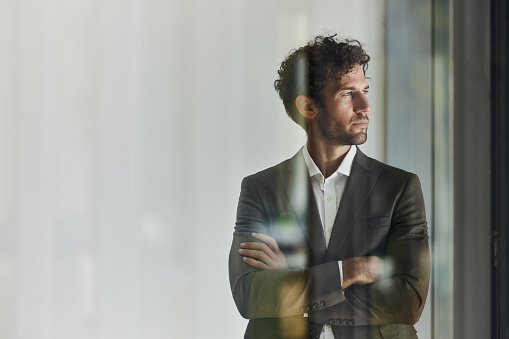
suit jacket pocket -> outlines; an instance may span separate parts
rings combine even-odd
[[[358,256],[377,255],[383,254],[388,234],[390,230],[390,217],[379,217],[375,218],[357,220],[352,227],[347,239],[343,244],[342,250],[340,255],[340,259]]]
[[[385,227],[390,226],[390,217],[381,217],[377,218],[373,218],[362,221],[366,224],[367,228],[374,228]]]
[[[367,250],[367,255],[381,255],[384,251],[387,238],[388,234],[390,230],[390,217],[380,217],[378,218],[373,218],[361,221],[365,234],[365,243]]]

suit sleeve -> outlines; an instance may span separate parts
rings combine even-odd
[[[262,271],[244,263],[238,251],[242,242],[259,241],[251,236],[253,232],[271,235],[266,212],[255,188],[249,178],[243,179],[237,214],[237,219],[229,259],[229,272],[230,284],[234,300],[239,311],[243,317],[248,319],[259,318],[292,316],[322,309],[341,302],[345,299],[341,286],[339,271],[337,262],[331,262],[307,268]]]
[[[413,324],[417,322],[423,310],[428,290],[430,271],[430,260],[427,227],[423,198],[419,181],[416,175],[411,175],[394,207],[389,235],[384,256],[386,275],[385,279],[366,285],[353,285],[345,290],[345,300],[328,308],[310,314],[310,321],[327,324],[373,325],[390,324]]]

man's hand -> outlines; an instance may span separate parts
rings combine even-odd
[[[356,284],[368,284],[380,279],[384,276],[384,261],[378,257],[374,256],[368,256],[366,257],[356,257],[348,259],[342,261],[343,278],[342,289],[345,289],[351,285]]]
[[[262,270],[275,269],[287,269],[288,267],[285,257],[274,238],[261,233],[252,233],[253,237],[262,241],[264,243],[256,242],[249,242],[241,243],[241,249],[239,249],[239,253],[243,256],[243,260],[245,263]]]

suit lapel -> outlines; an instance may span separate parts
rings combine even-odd
[[[312,263],[322,263],[325,255],[325,239],[317,205],[312,189],[309,175],[303,158],[299,151],[296,155],[283,165],[279,172],[283,188],[298,220],[299,224],[305,235],[312,253],[313,257]]]
[[[344,191],[338,211],[335,220],[329,244],[325,257],[325,262],[335,260],[356,219],[367,200],[381,172],[380,168],[370,166],[370,160],[358,149],[352,165],[351,173]]]

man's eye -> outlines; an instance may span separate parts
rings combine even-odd
[[[352,92],[347,92],[342,95],[344,96],[351,96],[352,94]]]
[[[368,90],[364,90],[363,92],[364,94],[368,94],[369,91]]]

